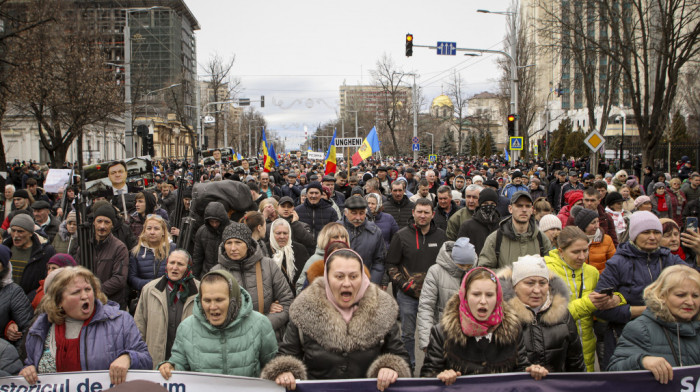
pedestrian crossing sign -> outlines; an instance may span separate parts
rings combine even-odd
[[[509,150],[513,151],[514,150],[522,151],[523,149],[523,137],[510,137],[509,140]]]
[[[429,154],[429,162],[436,162],[437,158],[437,155],[435,154]]]

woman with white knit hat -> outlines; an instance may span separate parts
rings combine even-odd
[[[555,249],[557,248],[557,239],[562,229],[562,224],[560,219],[556,216],[552,214],[547,214],[542,217],[539,222],[539,227],[540,231],[546,235],[549,239],[552,244],[552,248]]]

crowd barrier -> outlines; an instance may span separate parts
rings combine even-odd
[[[388,392],[426,392],[449,391],[500,392],[506,391],[531,392],[544,392],[565,391],[570,392],[587,391],[643,392],[647,391],[662,392],[700,392],[700,366],[675,368],[673,380],[665,385],[659,384],[648,371],[622,372],[582,373],[563,373],[551,374],[543,380],[535,381],[527,373],[517,373],[460,377],[455,384],[448,387],[435,378],[400,379],[389,388]],[[251,392],[284,391],[284,389],[269,381],[250,378],[186,372],[174,372],[170,380],[164,380],[158,371],[129,370],[126,381],[137,380],[147,380],[163,385],[168,392],[215,392],[224,391]],[[108,371],[94,371],[39,375],[39,383],[30,387],[22,377],[0,377],[0,392],[99,392],[107,390],[110,386]],[[376,392],[376,380],[362,379],[349,380],[321,381],[305,381],[297,383],[297,391],[302,392],[351,392]]]

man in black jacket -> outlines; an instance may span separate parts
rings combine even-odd
[[[434,264],[442,244],[447,240],[445,232],[437,227],[432,221],[434,214],[432,203],[426,199],[419,199],[412,211],[415,223],[400,229],[392,239],[386,259],[386,267],[394,286],[398,288],[397,295],[402,328],[402,338],[411,359],[411,366],[415,366],[415,331],[420,293],[425,275],[430,267]]]
[[[552,181],[550,183],[548,190],[548,200],[552,206],[554,213],[558,213],[562,206],[561,207],[562,188],[566,182],[566,171],[562,170],[557,173],[557,177]]]
[[[479,205],[476,209],[472,218],[463,222],[460,227],[457,238],[468,237],[473,245],[477,254],[480,254],[487,237],[498,228],[498,224],[501,217],[497,209],[497,203],[499,196],[496,191],[490,188],[484,188],[479,195]]]
[[[55,253],[54,249],[45,238],[36,234],[34,221],[27,213],[20,213],[14,216],[10,224],[11,236],[2,243],[11,250],[12,254],[10,261],[12,268],[12,278],[15,283],[21,286],[25,293],[28,294],[36,290],[39,286],[40,280],[44,279],[46,275],[46,263]]]
[[[448,221],[460,208],[452,199],[452,191],[450,187],[446,185],[442,185],[438,190],[437,197],[437,206],[434,219],[434,223],[442,230],[447,230]]]
[[[396,182],[391,184],[391,197],[383,204],[384,212],[392,216],[396,221],[400,229],[409,225],[414,207],[414,203],[409,200],[405,193],[405,182],[401,181]]]
[[[321,194],[323,190],[322,185],[315,181],[310,183],[307,189],[305,202],[295,208],[301,222],[308,224],[315,239],[325,225],[331,222],[335,222],[339,219],[338,215],[333,208],[330,201],[322,199]]]

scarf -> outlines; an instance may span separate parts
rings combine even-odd
[[[171,280],[166,273],[164,277],[167,281],[167,285],[169,289],[168,300],[168,304],[171,305],[176,304],[180,298],[185,299],[189,297],[189,291],[188,282],[194,278],[191,268],[191,263],[186,272],[182,278],[176,281]]]
[[[587,235],[589,241],[588,242],[590,246],[593,242],[598,243],[602,241],[603,239],[603,233],[601,229],[599,228],[594,235]]]
[[[683,260],[685,261],[687,256],[685,252],[684,251],[682,246],[679,246],[678,250],[676,251],[672,251],[671,253],[678,256]]]
[[[283,271],[285,271],[290,281],[294,279],[296,268],[294,254],[292,246],[292,237],[291,228],[288,222],[282,218],[278,218],[271,224],[270,237],[270,242],[273,252],[272,258],[276,265]],[[285,227],[289,234],[288,242],[284,247],[280,247],[275,238],[274,233],[275,228],[281,225]],[[281,266],[284,261],[285,265]]]
[[[82,370],[80,358],[80,335],[74,339],[67,339],[65,335],[66,333],[66,327],[65,322],[61,324],[55,324],[54,332],[54,337],[56,345],[56,354],[55,359],[57,372],[69,372],[80,371]],[[95,311],[94,309],[93,312],[89,318],[83,322],[80,334],[83,328],[88,325],[94,315]]]
[[[364,271],[364,265],[361,256],[350,249],[340,249],[331,253],[328,257],[328,259],[336,252],[341,250],[344,251],[349,251],[355,253],[359,259],[361,266],[361,276],[362,281],[355,297],[355,303],[350,308],[346,309],[341,308],[336,301],[332,291],[330,287],[330,283],[328,277],[328,271],[327,264],[324,268],[324,278],[326,297],[328,300],[340,314],[346,323],[349,323],[358,306],[359,301],[363,298],[370,285],[370,281],[368,275]]]
[[[491,224],[499,222],[500,218],[500,214],[498,213],[496,205],[483,205],[478,207],[474,214],[480,221]]]
[[[460,286],[459,293],[459,298],[460,302],[459,309],[459,318],[462,331],[466,336],[475,337],[479,337],[487,335],[493,327],[497,326],[502,322],[504,314],[503,315],[502,300],[503,296],[500,282],[497,276],[489,269],[482,267],[475,267],[468,272],[464,277]],[[491,279],[497,286],[497,294],[496,305],[491,315],[484,321],[479,321],[473,316],[466,297],[467,293],[467,289],[465,285],[470,275],[476,271],[485,271],[490,272]]]
[[[665,194],[661,197],[655,193],[654,195],[657,199],[657,210],[661,212],[666,211],[668,211],[668,208]]]

